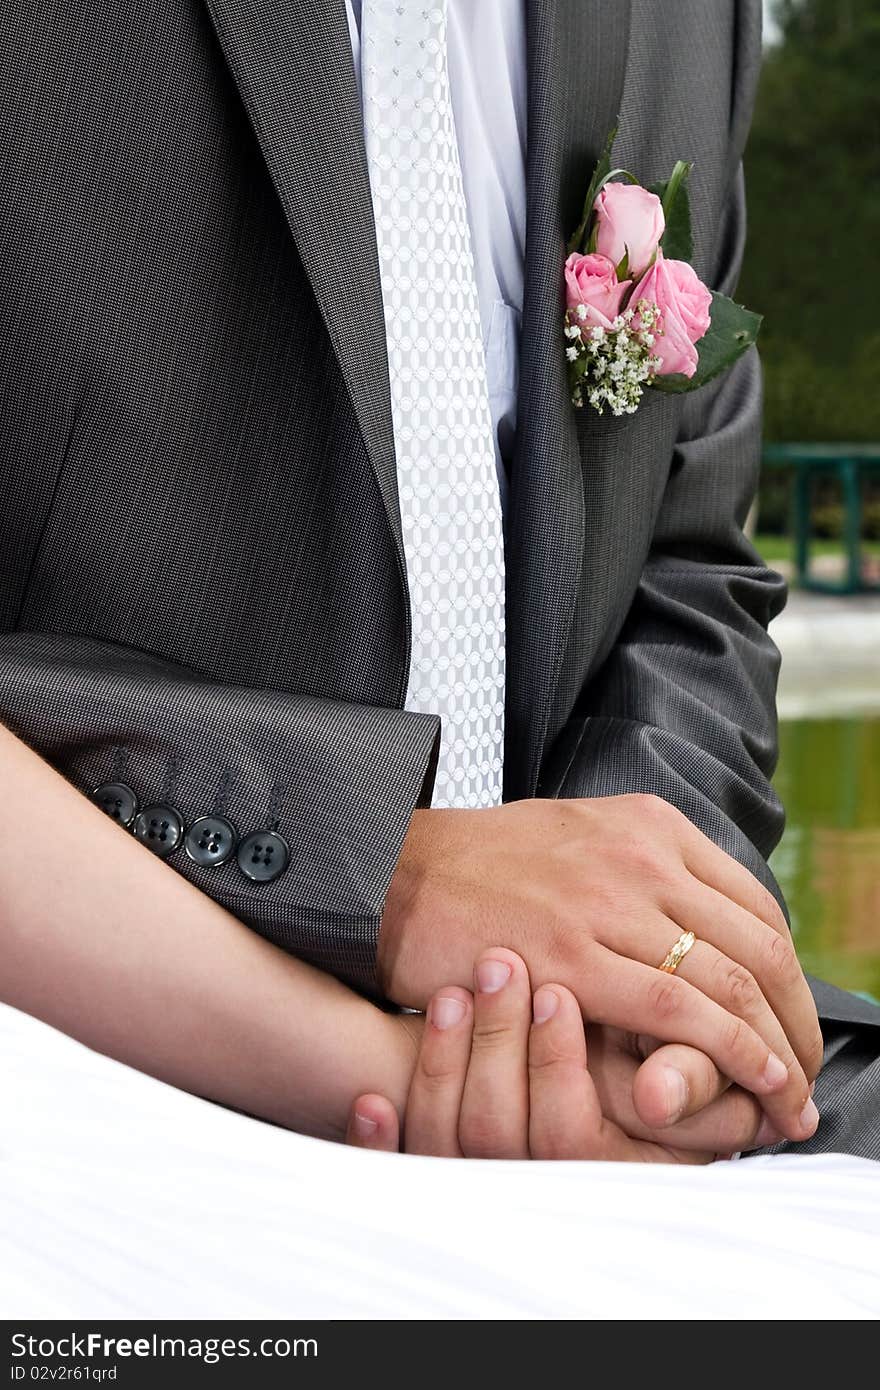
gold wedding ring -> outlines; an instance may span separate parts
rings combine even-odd
[[[696,937],[692,931],[685,931],[677,940],[659,967],[661,971],[672,974],[676,972],[681,962],[695,943]]]

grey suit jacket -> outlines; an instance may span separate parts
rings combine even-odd
[[[440,721],[403,710],[410,635],[379,275],[358,103],[341,0],[9,0],[0,19],[3,286],[0,314],[0,717],[84,791],[120,776],[143,802],[171,800],[187,823],[219,806],[241,832],[274,827],[290,845],[290,866],[270,882],[251,882],[232,858],[209,869],[178,850],[167,862],[278,945],[371,990],[383,901],[414,806],[429,804]],[[607,129],[622,115],[615,157],[647,181],[666,175],[677,156],[691,159],[697,271],[717,289],[734,291],[745,237],[741,162],[760,57],[760,0],[530,0],[528,8],[529,126],[527,256],[518,441],[509,481],[505,799],[652,792],[667,799],[772,888],[765,860],[781,833],[783,813],[768,783],[776,753],[774,698],[778,656],[765,630],[785,591],[741,534],[759,464],[760,376],[754,352],[718,383],[686,399],[650,394],[633,419],[575,415],[567,399],[561,331],[563,250]]]

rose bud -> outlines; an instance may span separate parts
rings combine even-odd
[[[596,249],[616,266],[622,261],[625,254],[629,255],[628,272],[636,280],[648,267],[665,229],[665,219],[661,201],[658,196],[639,185],[610,182],[602,188],[595,202],[597,236]]]

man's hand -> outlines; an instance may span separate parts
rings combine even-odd
[[[728,1079],[758,1098],[775,1132],[794,1141],[810,1137],[819,1122],[809,1089],[822,1061],[822,1043],[815,1009],[778,904],[750,873],[715,846],[672,806],[649,795],[583,800],[530,800],[479,811],[437,810],[416,812],[390,889],[379,942],[379,968],[387,995],[399,1003],[422,1008],[443,984],[470,985],[473,959],[494,941],[503,940],[524,957],[535,988],[556,981],[571,991],[588,1021],[676,1045],[693,1077],[709,1063],[713,1080],[705,1099],[714,1100]],[[673,977],[656,969],[676,940],[687,929],[698,939]],[[636,1111],[643,1125],[657,1125],[657,1115]]]
[[[402,1144],[398,1113],[387,1098],[372,1094],[359,1097],[351,1108],[347,1142],[370,1149],[450,1157],[564,1159],[706,1163],[715,1158],[715,1149],[676,1148],[674,1132],[661,1142],[632,1138],[604,1114],[591,1052],[588,1071],[588,1045],[577,1000],[563,985],[544,985],[532,995],[526,964],[512,952],[495,947],[476,964],[474,995],[457,987],[446,987],[431,1000],[406,1107]],[[597,1059],[599,1071],[607,1070],[608,1054]]]

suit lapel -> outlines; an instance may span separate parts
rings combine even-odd
[[[566,241],[578,220],[591,171],[619,114],[629,38],[631,0],[530,0],[528,7],[528,65],[529,71],[526,262],[517,443],[511,478],[507,565],[507,739],[505,761],[505,798],[534,795],[556,685],[575,608],[584,550],[584,496],[581,447],[589,460],[589,420],[581,424],[581,442],[568,396],[564,354],[562,272]]]
[[[205,0],[222,48],[248,113],[328,331],[379,486],[396,549],[401,576],[405,574],[397,488],[382,298],[361,116],[343,0]]]

